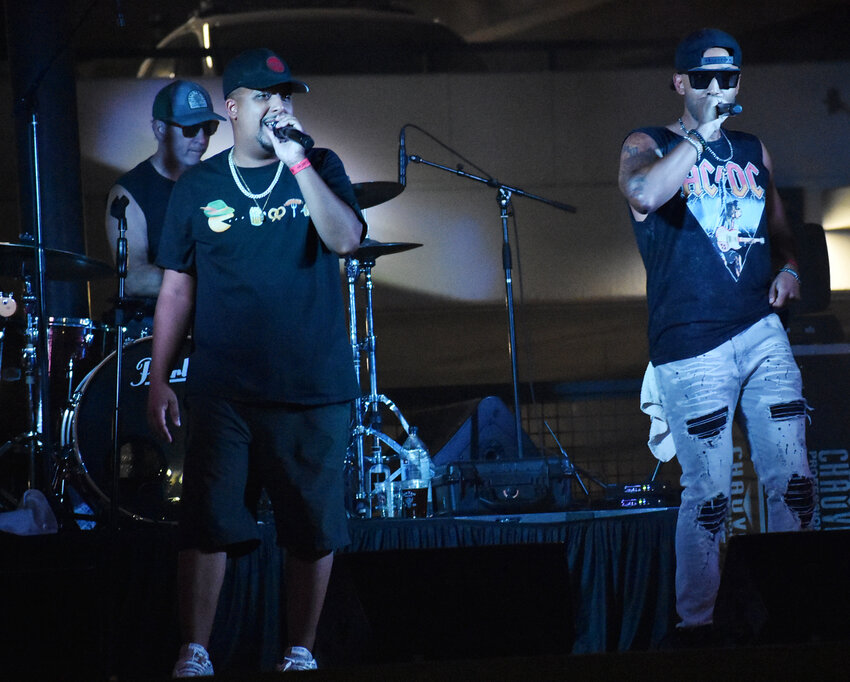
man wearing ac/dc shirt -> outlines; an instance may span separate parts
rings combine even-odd
[[[681,117],[665,126],[632,130],[621,147],[619,186],[628,202],[634,233],[647,273],[651,367],[646,377],[657,385],[682,472],[683,491],[676,532],[676,597],[680,639],[710,634],[720,576],[719,553],[731,492],[733,419],[737,413],[749,440],[754,467],[767,494],[768,528],[779,532],[808,527],[813,514],[814,488],[806,457],[805,432],[806,410],[800,373],[775,309],[800,296],[800,284],[790,229],[774,184],[771,159],[763,144],[753,135],[723,129],[741,82],[741,48],[733,37],[718,29],[702,29],[686,37],[677,48],[672,86],[684,102]]]

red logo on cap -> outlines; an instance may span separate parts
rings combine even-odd
[[[266,64],[269,70],[279,73],[285,72],[286,68],[283,62],[276,56],[272,56],[274,57],[270,57],[266,60]]]

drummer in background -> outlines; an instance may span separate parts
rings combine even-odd
[[[111,215],[111,206],[116,197],[126,196],[129,201],[126,211],[127,273],[125,284],[125,297],[127,305],[128,337],[137,338],[151,334],[156,299],[162,282],[162,269],[154,265],[166,210],[175,182],[186,169],[197,164],[207,150],[210,138],[224,118],[214,112],[209,93],[198,83],[177,80],[162,88],[155,97],[152,109],[152,130],[158,146],[153,155],[119,178],[109,192],[106,207],[106,234],[111,245],[117,245],[118,220]],[[110,322],[114,320],[114,309],[107,313]]]

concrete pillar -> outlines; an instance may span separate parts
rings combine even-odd
[[[20,205],[20,236],[36,234],[37,222],[41,224],[41,237],[44,247],[85,254],[85,244],[82,207],[76,93],[71,33],[78,20],[73,14],[76,4],[61,0],[27,0],[27,2],[5,2],[8,52],[12,91],[12,116],[14,121]],[[49,280],[45,287],[44,297],[47,315],[66,317],[89,317],[88,287],[86,281],[61,282]],[[36,179],[39,185],[40,221],[36,208],[35,193]],[[38,151],[37,165],[33,151],[34,134]]]

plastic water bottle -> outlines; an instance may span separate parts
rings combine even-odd
[[[424,481],[427,487],[427,503],[429,516],[433,507],[431,483],[433,472],[433,466],[427,449],[419,437],[416,427],[411,427],[408,437],[404,443],[400,454],[401,462],[401,476],[402,482],[412,480]]]
[[[432,474],[432,465],[428,451],[418,435],[416,427],[411,427],[408,437],[402,447],[402,453],[400,454],[402,471],[401,476],[402,480],[419,479],[430,481]]]

